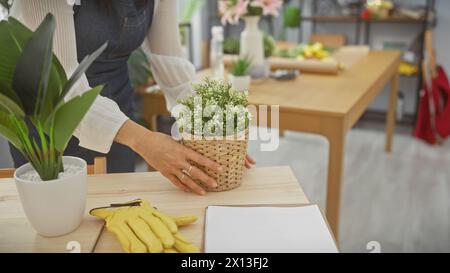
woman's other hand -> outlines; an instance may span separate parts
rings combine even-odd
[[[217,187],[217,182],[212,178],[198,168],[190,164],[188,160],[216,171],[220,173],[224,170],[219,164],[180,144],[167,135],[150,131],[139,125],[129,120],[122,127],[119,131],[116,137],[116,141],[129,147],[137,153],[150,165],[171,181],[174,185],[187,192],[193,192],[200,195],[206,194],[205,190],[200,187],[194,180],[199,180],[207,186],[211,188]],[[189,175],[185,174],[189,171]]]
[[[256,163],[256,161],[247,154],[245,158],[245,162],[244,163],[246,168],[249,169],[253,167]]]

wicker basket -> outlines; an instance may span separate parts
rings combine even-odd
[[[244,162],[247,151],[248,141],[248,129],[241,134],[235,134],[231,140],[231,138],[218,140],[198,139],[199,140],[192,139],[192,135],[182,137],[182,143],[187,147],[213,160],[221,165],[224,169],[222,173],[220,174],[208,168],[199,165],[193,162],[189,162],[193,165],[197,167],[216,180],[218,184],[218,187],[213,189],[207,187],[197,180],[196,182],[200,185],[207,191],[212,191],[217,192],[230,190],[238,187],[242,184],[242,179],[245,167]],[[244,134],[245,132],[245,137],[240,137]]]

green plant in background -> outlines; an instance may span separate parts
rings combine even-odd
[[[323,44],[317,42],[315,43],[305,44],[301,44],[291,48],[287,48],[277,49],[274,53],[275,56],[286,58],[296,58],[300,60],[307,59],[312,59],[321,60],[325,59],[329,57],[331,53],[331,49],[324,46]]]
[[[296,46],[298,47],[287,48],[283,48],[275,50],[274,55],[278,57],[289,58],[296,58],[300,55],[301,55],[303,51],[302,46]]]
[[[226,54],[238,55],[240,50],[240,43],[239,39],[232,37],[228,37],[224,39],[223,47],[225,55]]]
[[[286,7],[283,13],[283,24],[284,28],[296,28],[300,26],[300,22],[301,22],[300,18],[301,10],[299,7],[291,6],[287,6],[289,7]]]
[[[236,38],[230,37],[226,37],[228,38],[225,38],[223,47],[224,49],[224,53],[227,54],[238,55],[240,50],[240,40]],[[266,33],[263,33],[264,52],[264,56],[267,58],[273,55],[273,53],[276,47],[276,43],[273,37]]]
[[[134,87],[142,85],[148,84],[151,79],[153,78],[150,66],[150,63],[147,56],[143,50],[139,48],[132,53],[128,61],[129,74],[131,83]]]
[[[181,132],[186,132],[198,136],[226,136],[230,133],[235,134],[243,131],[248,128],[250,122],[251,116],[249,111],[246,107],[248,103],[248,94],[235,90],[231,84],[216,80],[206,79],[205,81],[194,85],[195,92],[191,95],[177,102],[185,106],[185,110],[181,111],[177,118],[177,123]],[[209,110],[214,111],[214,113],[209,113]],[[216,111],[218,109],[221,111]]]
[[[180,22],[184,23],[189,22],[190,22],[195,14],[204,6],[205,2],[204,0],[186,0],[186,3],[183,10],[181,11],[180,16]]]
[[[276,47],[276,43],[273,37],[266,33],[264,33],[263,36],[264,50],[264,54],[265,58],[267,58],[273,55],[273,53]]]
[[[244,76],[249,75],[249,71],[251,64],[251,62],[249,58],[240,58],[232,62],[230,73],[235,76]]]
[[[204,0],[186,0],[184,6],[184,7],[179,16],[179,22],[182,23],[187,23],[191,22],[194,15],[204,6],[205,2]],[[186,32],[186,27],[180,27],[180,33],[181,41],[182,45],[186,45],[187,40],[186,42],[187,37]]]
[[[299,7],[293,6],[288,6],[284,9],[283,16],[283,28],[280,34],[280,39],[285,41],[286,37],[286,32],[288,28],[297,28],[300,26],[301,22],[300,13],[301,15],[301,10]]]
[[[73,133],[102,89],[102,86],[98,86],[65,102],[66,96],[81,76],[106,47],[106,44],[84,59],[69,79],[59,61],[53,54],[53,40],[56,24],[54,16],[49,13],[34,33],[12,17],[5,21],[0,21],[0,133],[23,154],[44,181],[58,178],[59,173],[64,170],[62,160],[63,153]],[[38,132],[38,138],[30,137],[27,122]]]

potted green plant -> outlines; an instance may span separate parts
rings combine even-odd
[[[91,106],[103,87],[98,86],[70,99],[67,97],[74,85],[91,64],[105,50],[106,44],[83,60],[69,79],[58,60],[53,54],[53,40],[56,24],[54,16],[49,13],[34,33],[12,17],[0,23],[0,94],[0,133],[21,152],[29,162],[16,170],[14,176],[17,189],[27,218],[36,231],[43,236],[57,236],[69,233],[80,225],[84,213],[86,197],[86,179],[87,169],[86,162],[79,158],[62,156],[72,134]],[[35,130],[39,137],[32,137],[29,133],[31,129]]]
[[[179,101],[180,105],[176,109],[174,113],[176,118],[181,137],[181,141],[184,145],[217,162],[223,167],[224,171],[220,174],[208,168],[199,165],[193,162],[191,164],[202,170],[210,176],[216,179],[218,187],[214,189],[207,188],[199,181],[195,181],[206,190],[211,191],[223,191],[233,189],[241,185],[244,168],[244,160],[247,152],[248,140],[248,130],[251,116],[247,106],[247,94],[234,89],[231,84],[222,81],[206,79],[205,81],[194,85],[195,92],[191,95]]]
[[[232,62],[230,70],[230,74],[228,78],[229,81],[236,90],[244,92],[248,92],[250,85],[251,80],[250,71],[251,61],[247,58],[240,58],[235,61]]]

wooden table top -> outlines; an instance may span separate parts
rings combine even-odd
[[[242,186],[232,191],[216,193],[209,193],[203,197],[182,192],[173,186],[163,177],[158,173],[145,173],[98,175],[89,176],[88,183],[88,198],[86,211],[94,207],[103,206],[113,203],[123,202],[139,198],[147,199],[160,210],[170,215],[193,214],[199,216],[199,221],[181,229],[182,233],[195,242],[198,246],[202,246],[204,215],[206,207],[210,205],[268,204],[309,204],[308,200],[289,167],[270,167],[268,168],[256,168],[246,171]],[[85,220],[79,229],[69,235],[57,238],[44,238],[36,234],[28,223],[23,212],[13,180],[4,178],[0,183],[0,236],[0,252],[67,252],[66,245],[68,241],[79,241],[81,246],[81,252],[91,252],[101,230],[103,222],[87,214]],[[114,236],[108,232],[103,232],[95,249],[96,252],[120,252],[121,248]]]
[[[400,53],[396,51],[371,51],[368,55],[364,57],[350,68],[341,72],[337,75],[304,74],[291,81],[278,81],[273,79],[269,79],[251,84],[249,100],[250,104],[269,104],[278,105],[285,110],[289,110],[340,116],[345,115],[361,100],[373,89],[376,93],[380,90],[375,88],[380,81],[387,82],[383,79],[394,69],[397,69],[397,65],[400,58]]]
[[[400,51],[372,50],[349,68],[342,71],[337,75],[315,74],[308,74],[304,73],[294,80],[282,81],[271,79],[266,79],[252,82],[249,95],[249,104],[258,105],[279,105],[281,110],[288,111],[331,116],[346,116],[360,102],[367,102],[375,97],[391,75],[393,70],[397,70],[401,55]],[[209,75],[208,71],[200,71],[197,78],[201,79]],[[163,96],[159,92],[158,96]]]

